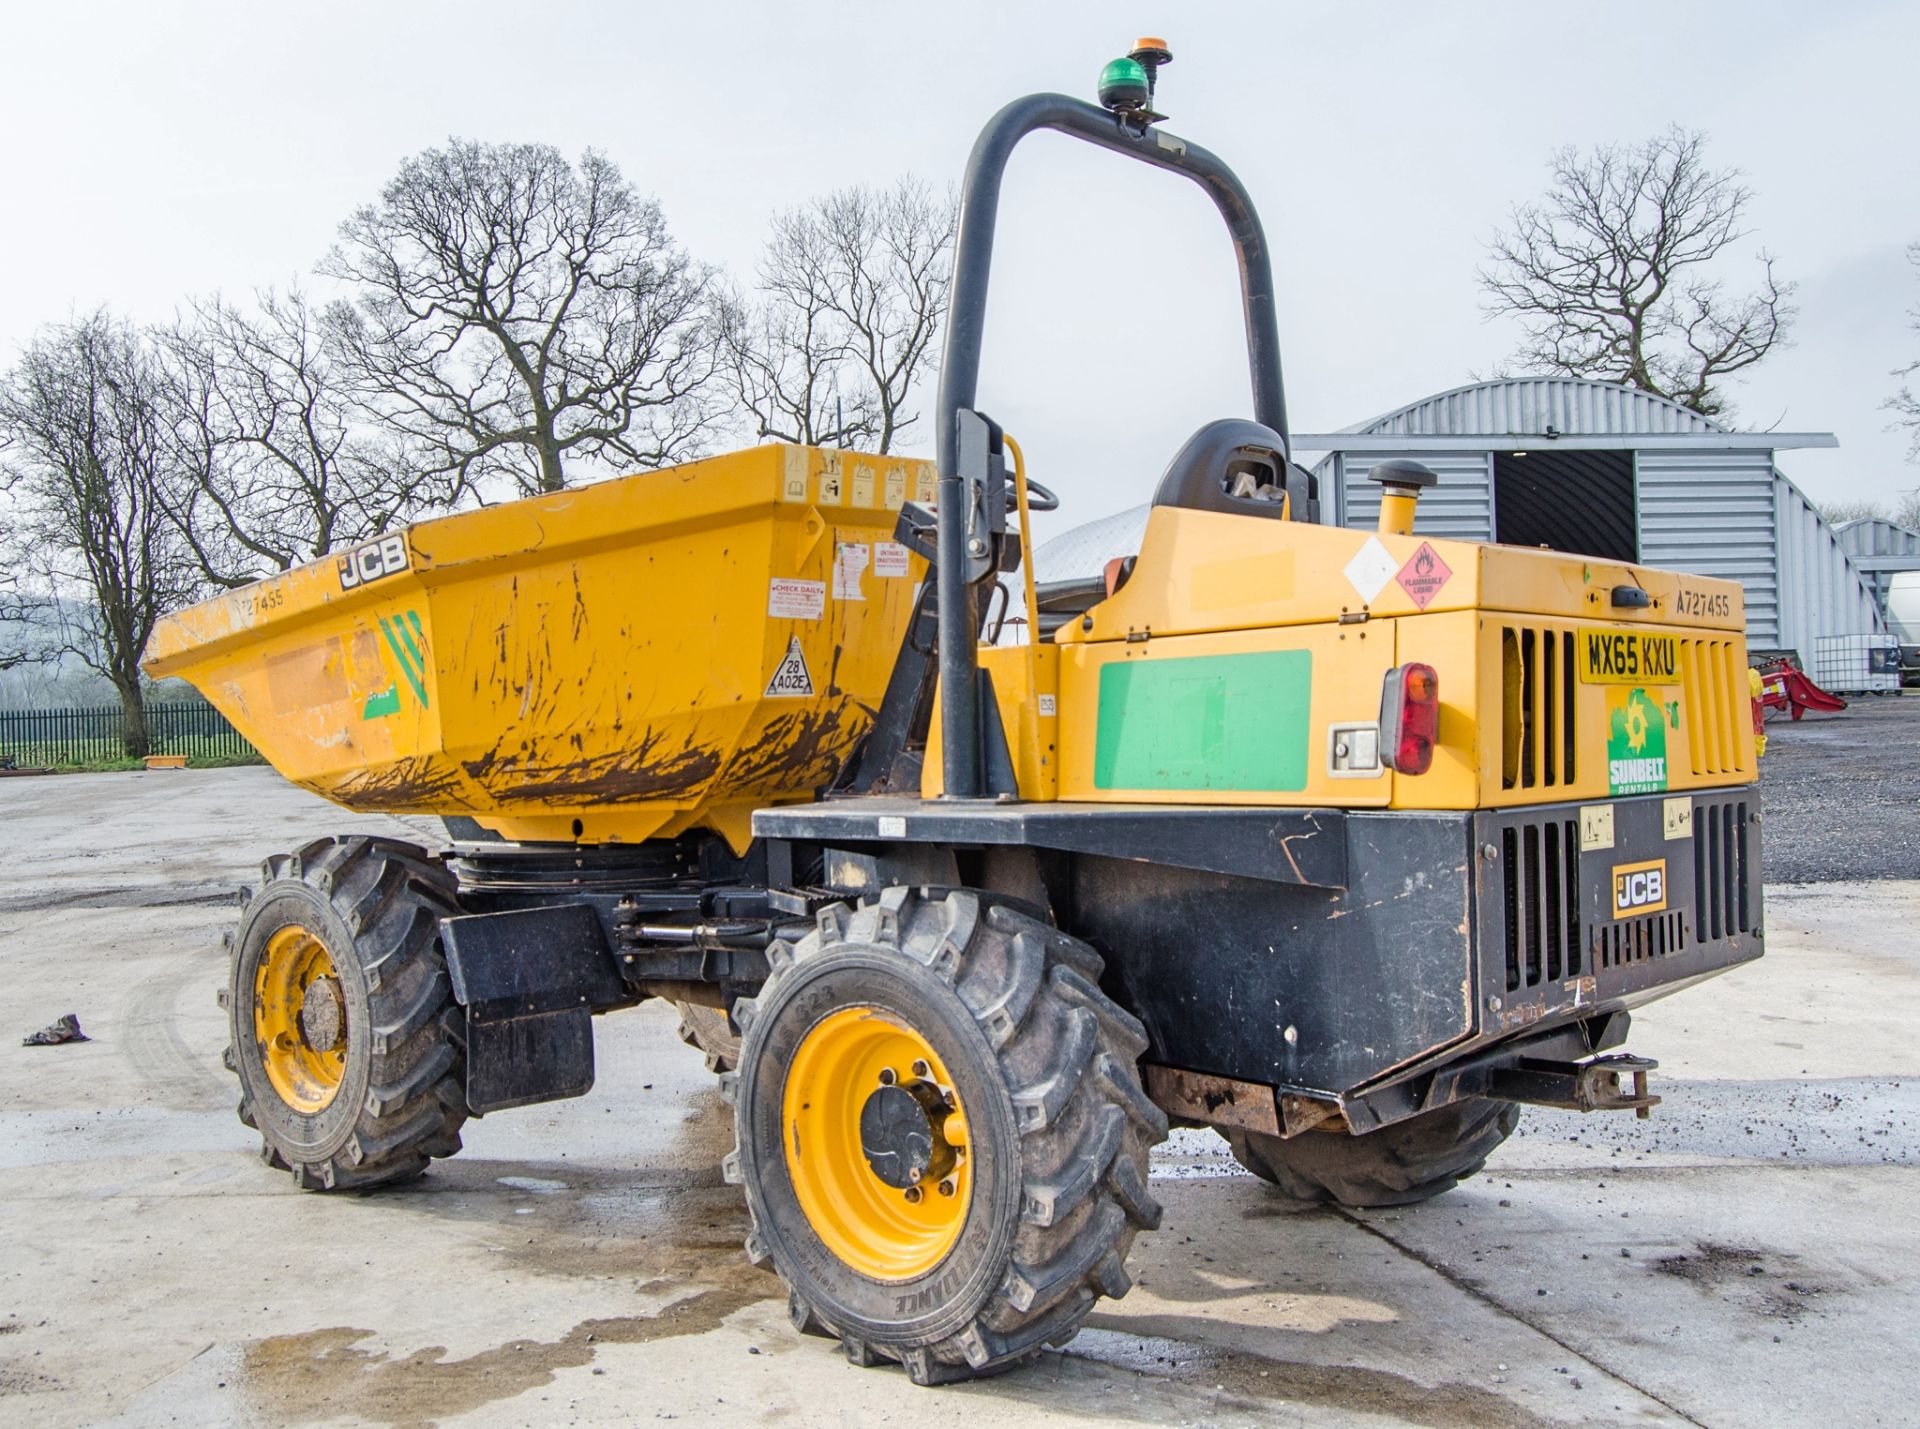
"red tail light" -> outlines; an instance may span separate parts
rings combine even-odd
[[[1411,663],[1388,670],[1384,682],[1380,721],[1380,734],[1384,759],[1391,768],[1403,774],[1423,774],[1430,768],[1438,729],[1437,673],[1427,664]]]

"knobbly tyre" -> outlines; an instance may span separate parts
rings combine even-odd
[[[1049,94],[1010,103],[984,129],[967,168],[938,410],[938,463],[778,445],[427,522],[183,612],[158,632],[148,669],[190,679],[292,780],[352,809],[441,815],[452,840],[442,851],[364,836],[321,840],[271,859],[232,936],[230,1061],[268,1162],[322,1192],[389,1185],[458,1150],[466,1117],[586,1092],[593,1080],[593,1015],[668,998],[720,1077],[738,1137],[725,1166],[752,1214],[747,1253],[785,1281],[794,1325],[929,1384],[1001,1370],[1071,1338],[1099,1297],[1125,1294],[1131,1242],[1160,1223],[1146,1158],[1171,1123],[1211,1126],[1283,1197],[1369,1207],[1429,1198],[1472,1173],[1515,1126],[1518,1104],[1648,1110],[1647,1061],[1617,1055],[1632,1009],[1761,953],[1759,818],[1739,587],[1629,565],[1417,535],[1424,467],[1384,462],[1376,531],[1321,526],[1314,476],[1290,460],[1268,247],[1250,198],[1223,161],[1166,131],[1151,106],[1166,45],[1150,39],[1102,72],[1099,107]],[[1225,219],[1241,275],[1254,415],[1206,424],[1165,469],[1139,549],[1099,582],[1036,587],[1020,559],[1029,510],[1055,504],[975,398],[1000,181],[1017,142],[1045,128],[1197,182]],[[983,645],[992,591],[1016,571],[1034,642]]]

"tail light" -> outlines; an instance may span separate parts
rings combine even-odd
[[[1423,774],[1430,768],[1438,729],[1437,675],[1431,665],[1411,663],[1390,669],[1385,676],[1380,717],[1380,732],[1385,762],[1395,771],[1405,774]]]

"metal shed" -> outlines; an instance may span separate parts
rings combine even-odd
[[[1868,581],[1884,612],[1888,588],[1894,573],[1920,570],[1920,532],[1884,518],[1864,518],[1838,523],[1833,529],[1838,542]]]
[[[1792,648],[1811,666],[1819,643],[1830,637],[1886,637],[1885,618],[1870,581],[1807,498],[1774,464],[1777,450],[1838,445],[1831,433],[1740,433],[1657,395],[1614,384],[1564,378],[1516,378],[1469,385],[1423,399],[1341,432],[1294,436],[1296,452],[1325,452],[1318,464],[1324,519],[1351,526],[1372,526],[1378,515],[1378,488],[1365,477],[1376,462],[1406,456],[1432,467],[1440,484],[1422,498],[1416,530],[1435,535],[1554,547],[1738,580],[1746,590],[1749,644],[1756,649]]]

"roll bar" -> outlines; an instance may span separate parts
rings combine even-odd
[[[986,124],[972,150],[964,178],[947,331],[937,404],[938,476],[937,597],[944,789],[947,798],[977,798],[1000,792],[985,788],[980,681],[975,647],[981,626],[973,592],[994,567],[968,529],[988,460],[981,444],[982,423],[974,412],[998,206],[1005,167],[1018,142],[1037,129],[1051,129],[1189,178],[1206,191],[1228,226],[1240,273],[1254,418],[1287,440],[1288,434],[1275,312],[1275,295],[1268,246],[1253,202],[1234,172],[1211,152],[1135,118],[1103,109],[1068,96],[1042,93],[1009,102]]]

